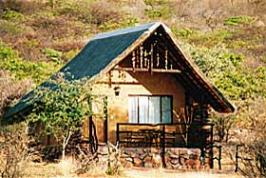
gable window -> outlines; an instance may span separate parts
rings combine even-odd
[[[129,122],[132,123],[148,123],[152,124],[165,123],[171,123],[172,121],[172,97],[170,96],[129,96]]]

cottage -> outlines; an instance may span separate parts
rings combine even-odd
[[[94,94],[104,96],[108,101],[108,114],[105,115],[105,119],[100,120],[95,117],[91,118],[84,122],[83,129],[83,136],[91,139],[93,134],[93,125],[94,123],[99,142],[106,142],[119,143],[120,147],[135,148],[144,147],[148,148],[155,147],[163,148],[162,153],[164,154],[167,148],[196,148],[200,149],[202,155],[206,155],[213,156],[212,149],[213,140],[212,135],[212,125],[208,119],[208,111],[211,106],[216,112],[227,113],[233,112],[234,108],[223,96],[206,78],[188,56],[186,56],[175,41],[171,32],[168,27],[161,23],[151,23],[130,28],[99,34],[92,38],[76,57],[63,67],[59,72],[71,74],[72,77],[65,79],[70,80],[85,79],[94,84],[92,89]],[[19,115],[24,115],[30,112],[30,105],[25,101],[29,98],[25,95],[19,103],[8,111],[5,116],[5,120],[10,120]]]

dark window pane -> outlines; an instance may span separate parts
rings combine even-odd
[[[163,97],[161,98],[162,104],[162,123],[171,123],[171,98],[169,97]]]
[[[155,123],[153,124],[160,123],[160,97],[149,97],[149,123]]]

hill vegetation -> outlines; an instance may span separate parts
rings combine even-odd
[[[1,93],[0,114],[3,114],[7,107],[18,100],[25,93],[48,78],[63,65],[77,54],[80,49],[84,46],[88,39],[97,33],[154,21],[162,21],[170,27],[182,47],[193,59],[207,76],[222,92],[227,97],[237,106],[237,112],[229,119],[219,123],[221,116],[213,115],[214,121],[220,124],[221,128],[218,132],[226,132],[225,128],[237,126],[235,130],[239,129],[251,131],[253,135],[241,133],[241,137],[246,136],[260,147],[255,150],[263,153],[265,157],[265,136],[261,133],[265,132],[266,118],[266,2],[262,0],[141,0],[67,0],[0,0],[0,89]]]

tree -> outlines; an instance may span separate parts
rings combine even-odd
[[[83,118],[91,114],[86,99],[89,95],[88,90],[85,90],[82,84],[82,82],[78,81],[70,82],[62,80],[58,80],[56,81],[52,81],[51,86],[53,85],[56,87],[52,89],[46,88],[41,88],[35,93],[35,97],[34,108],[29,121],[35,123],[39,123],[44,126],[44,130],[47,135],[53,135],[57,142],[62,144],[62,159],[66,158],[65,157],[65,151],[70,139],[73,134],[80,129]]]

